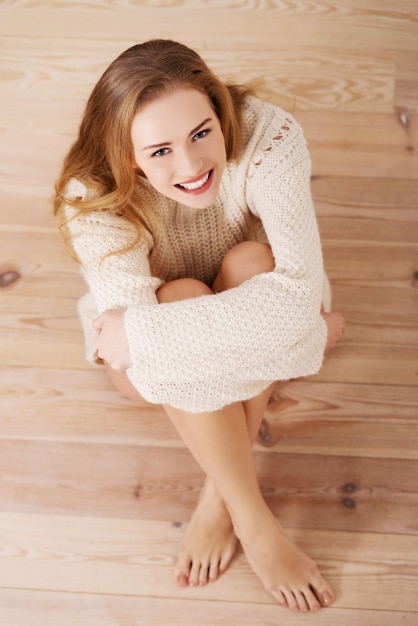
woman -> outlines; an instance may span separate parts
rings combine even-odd
[[[257,481],[251,450],[274,382],[316,373],[321,366],[324,354],[340,339],[344,322],[340,313],[328,313],[329,293],[324,273],[318,231],[310,195],[310,160],[300,127],[289,114],[254,97],[247,88],[222,84],[193,50],[173,41],[153,40],[126,50],[107,69],[90,95],[77,139],[67,155],[56,189],[55,209],[62,232],[86,278],[91,293],[79,303],[89,357],[103,362],[113,384],[133,400],[143,397],[162,406],[208,477],[181,548],[174,575],[179,585],[202,585],[217,578],[228,566],[239,538],[251,566],[277,602],[294,610],[315,610],[334,601],[332,589],[309,558],[289,540],[264,502]],[[95,337],[91,335],[90,319],[94,318]]]

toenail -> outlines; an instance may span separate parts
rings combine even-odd
[[[327,592],[326,591],[323,595],[322,593],[322,599],[324,604],[330,604],[332,600],[332,599],[331,595]]]

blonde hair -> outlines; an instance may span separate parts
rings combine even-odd
[[[63,209],[66,203],[72,205],[80,216],[95,210],[103,210],[123,216],[136,228],[137,238],[128,248],[136,244],[147,230],[154,235],[158,233],[158,220],[149,207],[141,204],[141,174],[133,167],[134,157],[131,135],[131,128],[134,116],[141,107],[180,86],[190,86],[207,95],[220,122],[225,141],[227,160],[238,160],[242,150],[241,110],[243,102],[250,91],[247,87],[224,84],[208,67],[197,53],[183,44],[169,40],[155,39],[129,48],[113,61],[96,84],[88,100],[81,123],[78,136],[65,158],[60,176],[55,187],[54,214],[58,216],[60,230],[69,248],[70,238],[66,225],[67,221]],[[93,198],[68,200],[65,196],[68,184],[73,177],[77,179],[93,192]]]

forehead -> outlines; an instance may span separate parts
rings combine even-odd
[[[133,120],[131,133],[134,142],[146,145],[150,143],[171,142],[178,136],[187,134],[208,117],[216,118],[212,105],[207,95],[191,87],[179,87],[173,91],[147,104],[136,113]]]

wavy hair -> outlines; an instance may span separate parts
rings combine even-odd
[[[137,237],[129,249],[138,242],[146,231],[155,236],[158,232],[158,220],[149,205],[145,206],[141,200],[141,174],[134,168],[134,154],[131,136],[131,128],[134,116],[141,107],[181,86],[190,86],[207,95],[220,122],[225,141],[227,160],[238,160],[242,150],[241,110],[245,98],[251,91],[248,87],[223,83],[209,68],[196,52],[183,44],[169,40],[155,39],[131,47],[118,56],[105,71],[95,86],[88,100],[80,126],[78,136],[64,160],[61,173],[56,183],[53,206],[54,214],[58,216],[60,231],[68,247],[70,240],[64,208],[66,203],[76,209],[76,216],[99,210],[115,213],[125,218],[135,227]],[[67,199],[66,195],[67,185],[72,178],[78,179],[92,192],[85,198]]]

